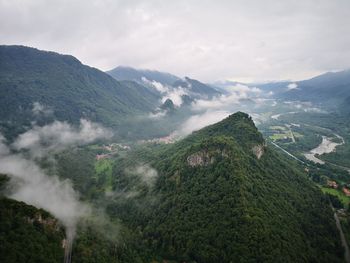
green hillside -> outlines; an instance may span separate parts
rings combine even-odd
[[[64,232],[55,219],[45,211],[26,204],[2,197],[0,197],[0,262],[13,263],[35,263],[40,262],[44,263],[63,262],[64,250],[62,247],[62,242],[64,238]]]
[[[263,139],[249,116],[243,113],[236,113],[222,121],[196,132],[174,145],[157,147],[147,155],[147,151],[137,154],[145,162],[158,170],[159,176],[152,191],[143,191],[137,202],[130,201],[122,205],[115,203],[109,205],[109,211],[119,217],[132,228],[140,229],[143,241],[152,252],[155,258],[180,262],[342,262],[342,249],[332,213],[327,200],[318,188],[309,181],[304,173],[293,163],[265,145]],[[114,188],[127,189],[127,176],[122,174],[122,163],[118,163],[114,171],[117,182]],[[132,162],[128,156],[124,163]]]
[[[0,46],[0,116],[2,131],[8,134],[17,133],[24,129],[24,125],[29,125],[31,121],[36,120],[46,122],[53,119],[64,120],[75,123],[81,118],[85,118],[111,126],[118,125],[126,118],[136,113],[142,113],[149,112],[157,106],[158,96],[146,88],[133,82],[119,82],[100,70],[86,66],[72,56],[43,51],[32,48],[20,46]],[[33,111],[35,103],[40,107],[39,111]]]

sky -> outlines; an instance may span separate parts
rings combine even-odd
[[[0,0],[0,44],[13,45],[24,45],[75,56],[85,64],[104,70],[109,70],[119,65],[170,72],[181,77],[187,76],[207,82],[214,82],[220,80],[231,80],[247,82],[259,82],[275,80],[302,80],[329,71],[335,71],[350,68],[350,0],[232,0],[228,1],[222,0],[177,0],[149,1],[131,0],[126,1],[110,0]]]

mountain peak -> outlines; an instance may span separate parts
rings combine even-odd
[[[265,143],[263,137],[256,127],[251,117],[247,114],[243,112],[237,112],[232,114],[223,120],[215,124],[206,127],[194,133],[203,136],[225,136],[234,138],[238,143],[244,146],[251,148],[256,145],[261,145]]]

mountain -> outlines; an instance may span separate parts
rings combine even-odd
[[[350,96],[348,97],[347,97],[341,105],[341,111],[344,113],[348,115],[350,115]]]
[[[157,105],[159,96],[143,86],[133,82],[119,82],[107,74],[97,69],[84,65],[78,60],[72,56],[43,51],[23,46],[0,46],[0,123],[5,133],[17,133],[32,121],[40,118],[48,121],[53,119],[64,120],[71,122],[78,122],[80,118],[85,118],[102,123],[109,126],[119,124],[124,119],[137,113],[151,112]]]
[[[183,79],[180,78],[171,74],[157,71],[145,70],[140,70],[128,67],[120,66],[106,73],[110,74],[113,77],[118,80],[124,80],[135,81],[145,86],[150,88],[151,91],[155,91],[154,86],[155,85],[149,82],[155,81],[163,85],[162,90],[156,89],[158,92],[163,93],[167,90],[170,92],[175,90],[179,88],[183,89],[187,96],[192,100],[196,98],[212,98],[213,96],[217,96],[223,93],[223,91],[219,89],[203,83],[197,80],[191,79],[187,77]]]
[[[257,130],[251,118],[247,114],[238,112],[220,122],[197,131],[186,138],[172,145],[166,145],[153,149],[153,154],[147,157],[143,161],[158,171],[158,177],[153,189],[147,194],[140,194],[136,201],[128,201],[124,206],[114,203],[109,205],[109,211],[116,215],[122,216],[121,220],[142,235],[141,242],[146,245],[145,251],[151,250],[157,261],[192,262],[342,262],[342,250],[332,211],[328,200],[322,193],[308,178],[305,171],[292,161],[266,144],[262,136]],[[120,172],[114,189],[127,191],[126,181],[131,177]],[[130,156],[124,161],[135,163]],[[125,168],[118,163],[118,172]],[[144,188],[141,193],[148,192]],[[148,155],[145,150],[142,155]]]
[[[285,91],[278,96],[281,98],[291,100],[311,101],[333,109],[338,109],[346,100],[350,101],[350,70],[344,70],[346,71],[334,72],[329,72],[315,77],[307,80],[295,82],[295,87],[289,90],[285,89]]]
[[[140,83],[144,83],[145,78],[150,81],[155,81],[160,83],[164,85],[168,85],[170,86],[176,81],[180,80],[180,78],[174,75],[168,73],[151,70],[134,69],[134,68],[122,66],[119,66],[107,72],[105,72],[118,80],[129,80],[134,81]]]
[[[185,77],[184,80],[180,80],[176,81],[173,85],[173,87],[180,87],[184,89],[189,93],[191,97],[198,98],[211,98],[215,96],[222,94],[223,93],[218,90],[220,89],[216,89],[213,87],[203,83],[197,80],[188,78],[189,77]]]

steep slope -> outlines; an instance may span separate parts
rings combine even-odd
[[[143,236],[156,255],[166,260],[205,262],[342,262],[342,249],[329,203],[318,188],[312,184],[294,162],[287,160],[272,149],[264,145],[264,141],[250,117],[243,113],[236,113],[222,121],[194,133],[176,144],[162,148],[150,162],[158,171],[159,177],[153,193],[159,201],[146,212],[146,220],[141,220]]]
[[[136,112],[148,112],[155,108],[158,100],[157,96],[146,88],[135,83],[120,83],[105,73],[85,65],[72,56],[58,54],[21,46],[0,46],[0,112],[1,126],[11,129],[29,124],[34,118],[66,120],[72,122],[76,122],[83,117],[109,125],[114,125],[120,123],[121,119],[131,115]]]
[[[344,113],[348,115],[350,115],[350,96],[348,97],[347,97],[341,105],[341,111]]]
[[[150,81],[155,81],[160,83],[164,85],[172,85],[175,81],[180,80],[180,78],[174,75],[168,73],[150,70],[146,70],[136,69],[129,67],[121,66],[119,66],[107,72],[105,72],[118,80],[126,80],[135,81],[139,83],[143,83],[145,78]]]
[[[13,263],[22,262],[30,262],[34,263],[39,262],[63,262],[64,250],[62,246],[62,242],[64,238],[64,233],[56,220],[46,212],[24,203],[2,197],[0,197],[0,261],[3,262]]]
[[[63,262],[64,248],[62,247],[64,238],[64,230],[55,218],[45,211],[15,200],[4,197],[2,193],[6,187],[5,186],[8,181],[8,177],[0,173],[0,262],[14,263],[21,262],[28,262],[32,263],[41,262]]]

